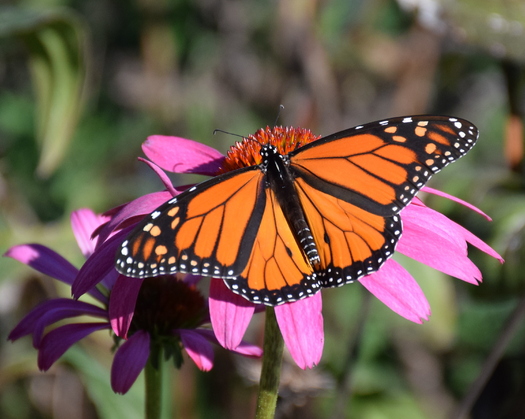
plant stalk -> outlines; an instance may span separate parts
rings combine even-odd
[[[284,342],[278,325],[273,307],[266,307],[266,317],[264,337],[262,369],[261,373],[256,413],[256,419],[272,419],[275,415],[281,371]]]
[[[145,368],[145,419],[161,419],[162,393],[162,362],[158,362],[157,368],[154,366],[152,360],[154,359],[161,360],[161,353],[155,355],[156,354],[151,353]],[[163,350],[159,349],[159,353]]]

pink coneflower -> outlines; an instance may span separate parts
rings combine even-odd
[[[417,197],[401,213],[404,231],[396,250],[445,273],[474,284],[482,280],[481,273],[467,257],[467,242],[501,261],[501,257],[491,248],[469,232],[443,215],[427,207]],[[296,363],[302,368],[312,367],[320,361],[324,340],[321,292],[312,297],[275,307],[275,313],[284,341]],[[210,147],[177,137],[150,136],[143,146],[144,152],[154,163],[163,169],[180,173],[196,173],[214,175],[233,169],[239,165],[228,166],[232,159],[226,160],[222,154]],[[420,323],[430,315],[430,307],[420,287],[408,272],[390,258],[376,273],[359,278],[359,282],[393,311],[414,322]],[[238,346],[255,310],[255,305],[228,290],[222,280],[212,279],[210,290],[210,313],[214,331],[220,343],[227,348],[232,349]],[[138,200],[120,209],[115,215],[112,228],[129,224],[125,221],[132,216],[144,215],[154,209],[155,205],[138,206]],[[235,154],[243,165],[257,164],[259,156],[246,154]],[[298,146],[305,130],[291,130],[294,146]],[[261,131],[277,142],[284,142],[284,146],[290,146],[287,141],[291,138],[285,136],[273,137],[267,131]],[[462,203],[461,201],[426,187],[428,192],[448,197]],[[169,183],[163,180],[173,195],[177,193]],[[258,143],[251,141],[246,144],[248,148]]]
[[[200,370],[207,371],[212,368],[214,355],[212,344],[218,342],[212,331],[205,327],[209,317],[206,301],[193,285],[196,278],[190,275],[150,278],[142,281],[121,276],[113,269],[114,253],[100,252],[107,244],[91,238],[94,231],[108,221],[108,217],[101,217],[85,209],[72,213],[72,227],[79,246],[92,265],[99,268],[96,273],[90,268],[93,275],[92,281],[100,285],[87,291],[98,303],[93,304],[67,298],[56,298],[42,303],[25,316],[9,335],[9,340],[16,340],[27,335],[33,335],[33,345],[38,351],[38,365],[41,370],[48,370],[73,344],[94,332],[105,329],[112,330],[120,341],[124,340],[115,353],[111,374],[112,389],[118,393],[126,393],[144,368],[150,356],[152,347],[161,345],[164,352],[172,355],[177,366],[181,366],[183,349]],[[5,255],[30,266],[36,270],[72,286],[80,271],[54,251],[40,244],[29,244],[11,247]],[[258,357],[262,352],[259,347],[242,342],[234,351],[239,354]],[[96,321],[63,324],[47,332],[47,327],[63,320],[85,315]]]

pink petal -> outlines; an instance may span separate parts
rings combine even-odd
[[[121,207],[119,210],[104,227],[99,233],[99,241],[105,241],[116,228],[120,228],[127,227],[129,223],[123,224],[129,220],[135,223],[139,221],[143,217],[148,214],[167,201],[172,198],[171,192],[166,191],[165,191],[148,194],[140,197]]]
[[[242,341],[236,349],[232,350],[232,352],[248,357],[253,358],[259,358],[263,355],[263,351],[262,348],[257,345],[249,343],[245,341]]]
[[[150,352],[150,335],[145,331],[139,330],[119,347],[115,354],[111,370],[111,384],[112,388],[116,393],[125,394],[130,388],[136,380],[141,371],[145,368]]]
[[[217,172],[224,158],[222,154],[213,148],[201,143],[178,137],[156,135],[147,137],[149,138],[143,143],[142,148],[147,157],[165,170],[178,173],[195,173],[214,176]]]
[[[480,250],[496,259],[501,263],[504,263],[504,259],[493,249],[488,245],[476,236],[466,229],[458,224],[454,223],[456,228],[456,231],[463,236],[466,241]]]
[[[57,253],[50,249],[39,244],[26,244],[11,247],[4,255],[10,257],[30,266],[36,270],[68,284],[72,284],[78,272],[78,269]]]
[[[262,348],[256,345],[249,343],[243,340],[237,347],[237,348],[230,351],[245,356],[253,358],[258,358],[262,356],[263,352]],[[220,344],[212,330],[202,329],[196,329],[196,331],[210,342],[218,345]]]
[[[125,339],[127,338],[127,335],[134,313],[135,306],[142,283],[142,279],[131,278],[121,275],[119,275],[111,292],[109,308],[109,317],[112,329],[116,335]]]
[[[418,261],[450,275],[476,285],[481,278],[481,271],[467,258],[467,243],[453,232],[450,223],[440,223],[440,217],[432,218],[432,210],[426,207],[411,206],[402,211],[402,217],[404,228],[403,234],[396,250]]]
[[[465,201],[441,191],[426,186],[422,188],[422,191],[446,198],[453,201],[458,203],[464,206],[481,215],[488,220],[492,221],[491,217],[490,217],[481,210],[473,205]]]
[[[274,308],[276,317],[285,343],[292,357],[298,366],[303,369],[312,368],[319,363],[323,352],[324,340],[321,293],[319,292],[313,296],[296,302],[281,305]]]
[[[80,249],[86,258],[90,256],[94,252],[97,240],[92,238],[93,232],[101,225],[109,220],[109,218],[95,214],[91,209],[80,209],[79,210],[73,211],[71,215],[71,221],[72,229]]]
[[[397,247],[397,251],[447,274],[476,285],[482,278],[481,273],[474,263],[467,257],[467,241],[473,241],[475,245],[493,256],[499,256],[488,246],[465,229],[438,212],[421,205],[410,205],[401,212],[404,228],[403,235]]]
[[[227,349],[233,350],[240,344],[255,310],[255,305],[238,295],[229,290],[222,279],[212,278],[210,284],[209,307],[212,326],[216,336],[221,345]]]
[[[175,189],[171,181],[167,175],[161,170],[161,168],[154,163],[145,159],[139,157],[139,161],[141,161],[145,163],[157,174],[164,185],[166,189],[172,196],[172,197],[178,195],[180,192]]]
[[[78,324],[70,324],[56,328],[45,335],[39,347],[38,362],[39,368],[44,371],[48,370],[55,361],[67,351],[73,344],[94,332],[98,330],[109,329],[108,323],[80,323]]]
[[[186,351],[190,357],[202,371],[209,371],[213,366],[214,353],[212,346],[206,338],[201,335],[199,331],[193,330],[178,329],[176,331],[179,335]]]
[[[360,278],[359,281],[369,291],[392,310],[403,317],[413,322],[421,324],[422,320],[428,320],[430,313],[430,307],[427,300],[418,284],[407,271],[396,262],[391,259],[384,264],[380,270],[372,274]]]

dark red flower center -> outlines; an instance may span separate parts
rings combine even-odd
[[[205,299],[194,286],[190,286],[173,276],[161,276],[144,280],[140,290],[130,331],[145,330],[154,335],[161,336],[172,335],[172,330],[181,328],[188,329],[195,328],[204,322],[206,311]]]

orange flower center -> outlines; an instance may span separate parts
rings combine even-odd
[[[313,141],[317,140],[321,136],[316,136],[308,129],[288,127],[268,127],[259,129],[256,133],[250,135],[241,142],[237,142],[231,147],[219,171],[219,175],[239,168],[257,165],[262,163],[262,159],[260,153],[261,145],[269,144],[275,146],[280,154],[284,155]]]

